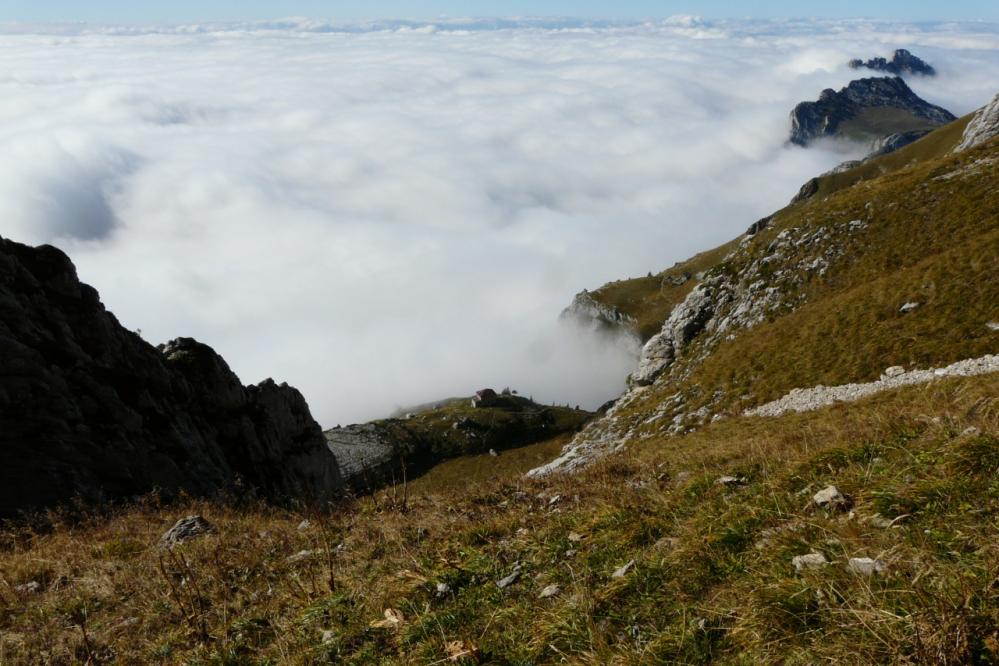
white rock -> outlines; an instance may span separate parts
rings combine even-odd
[[[516,569],[513,573],[503,578],[496,582],[497,587],[504,589],[515,583],[520,577],[520,572]]]
[[[840,492],[836,486],[831,485],[813,495],[813,502],[821,508],[826,508],[830,509],[837,508],[848,508],[849,502],[845,496]]]
[[[321,637],[321,641],[323,645],[329,645],[335,642],[335,638],[336,636],[334,630],[324,630]]]
[[[796,556],[792,558],[792,563],[797,571],[820,568],[828,565],[828,561],[823,554],[814,552],[804,555]]]
[[[160,538],[160,547],[172,547],[176,545],[199,537],[214,531],[214,527],[200,515],[191,515],[179,520]]]
[[[848,570],[859,575],[869,576],[882,573],[887,570],[887,566],[883,561],[864,557],[862,558],[850,558],[848,565]]]
[[[729,487],[745,485],[747,481],[744,477],[723,476],[717,479],[716,483]]]
[[[436,596],[441,597],[445,596],[450,593],[452,588],[448,584],[443,582],[436,583]]]
[[[882,378],[891,378],[898,377],[905,374],[905,368],[902,366],[892,366],[885,369]]]
[[[613,572],[611,576],[613,578],[623,578],[635,565],[635,560],[630,560],[630,561]]]
[[[977,111],[967,126],[962,136],[962,140],[954,150],[954,152],[965,150],[985,142],[999,134],[999,94],[989,104]]]
[[[907,313],[912,311],[919,307],[921,303],[913,301],[904,303],[900,308],[899,312],[903,313]]]
[[[999,331],[999,322],[991,321],[986,323],[986,327],[991,330],[994,331]]]
[[[539,598],[543,599],[550,598],[556,596],[560,593],[560,588],[557,584],[552,584],[545,587],[539,594]]]

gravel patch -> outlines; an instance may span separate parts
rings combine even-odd
[[[745,416],[778,416],[791,412],[804,412],[814,410],[840,402],[851,402],[884,391],[911,385],[929,382],[943,377],[972,376],[999,372],[999,355],[987,355],[982,357],[960,361],[942,368],[906,371],[899,372],[897,367],[891,368],[877,381],[865,383],[854,383],[830,387],[820,385],[812,388],[793,390],[782,398],[745,411]]]

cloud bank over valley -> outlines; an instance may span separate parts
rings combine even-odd
[[[301,21],[164,28],[0,25],[0,235],[31,244],[50,243],[66,250],[118,319],[153,343],[188,334],[215,347],[247,383],[271,376],[299,387],[324,427],[388,415],[395,407],[507,385],[541,400],[595,406],[620,391],[635,350],[562,331],[556,317],[576,292],[613,279],[655,271],[728,239],[787,202],[804,180],[865,151],[859,146],[829,144],[808,150],[785,147],[790,108],[856,76],[845,62],[908,47],[939,69],[939,77],[909,82],[918,95],[961,116],[986,102],[999,88],[999,29],[990,24],[905,25],[876,22],[709,22],[683,17],[650,24],[542,21],[388,22],[351,26]]]

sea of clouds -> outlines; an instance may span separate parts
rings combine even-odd
[[[324,427],[382,416],[403,405],[507,385],[541,400],[594,406],[618,393],[634,362],[634,349],[563,329],[556,316],[578,290],[660,269],[741,233],[754,220],[784,205],[806,179],[864,151],[862,146],[829,145],[809,150],[785,147],[790,108],[856,76],[844,62],[908,47],[937,67],[940,77],[910,82],[917,93],[961,116],[999,92],[999,28],[989,23],[913,25],[878,22],[713,22],[681,17],[663,21],[631,23],[541,20],[339,23],[297,21],[142,28],[69,25],[0,24],[0,235],[31,244],[51,243],[65,249],[119,320],[155,344],[185,334],[212,344],[249,383],[271,376],[300,387]]]

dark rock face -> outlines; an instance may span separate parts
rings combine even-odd
[[[185,337],[155,348],[124,328],[102,305],[95,290],[79,281],[73,264],[60,250],[47,246],[33,248],[0,238],[0,516],[52,506],[77,497],[87,502],[125,498],[158,488],[168,493],[183,490],[196,495],[211,495],[240,484],[270,498],[326,499],[342,487],[338,467],[300,392],[268,380],[246,388],[212,348]]]
[[[749,227],[745,233],[746,236],[753,236],[766,229],[769,225],[773,218],[773,214],[760,219],[755,222]]]
[[[898,77],[857,79],[838,92],[831,89],[824,90],[817,101],[799,103],[791,113],[791,128],[790,142],[804,147],[816,138],[842,136],[844,125],[859,118],[863,113],[871,111],[876,115],[884,116],[880,123],[867,118],[865,122],[870,126],[863,130],[870,138],[877,139],[901,131],[915,131],[911,128],[896,126],[904,120],[897,118],[900,111],[907,122],[918,121],[922,126],[919,130],[928,129],[948,123],[956,119],[951,113],[920,98]]]
[[[806,200],[814,196],[818,193],[820,186],[820,177],[813,177],[803,184],[796,195],[792,199],[790,203],[793,204]]]
[[[854,69],[864,68],[893,74],[898,76],[909,74],[928,76],[935,76],[936,72],[934,68],[921,59],[905,49],[899,49],[894,52],[891,61],[879,56],[865,61],[858,59],[851,60],[848,65]]]

